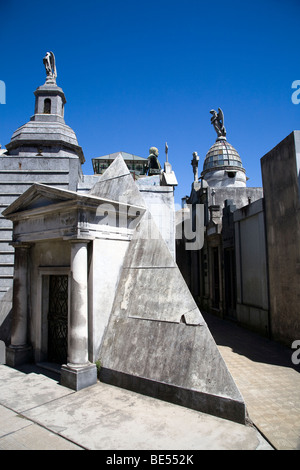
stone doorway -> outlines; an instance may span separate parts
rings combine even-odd
[[[47,361],[54,363],[61,364],[67,363],[68,343],[68,275],[49,275],[49,295],[48,318],[48,342]]]

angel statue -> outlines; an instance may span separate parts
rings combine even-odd
[[[226,137],[226,130],[224,126],[224,115],[221,109],[219,107],[218,110],[218,114],[215,110],[211,110],[210,113],[212,114],[211,121],[217,133],[218,137]]]
[[[55,80],[57,76],[57,74],[55,62],[55,57],[53,53],[54,52],[47,52],[44,58],[43,57],[43,62],[45,67],[47,76],[47,80],[49,79],[53,79]]]

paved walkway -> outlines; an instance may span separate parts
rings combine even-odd
[[[226,363],[246,403],[250,419],[276,450],[300,450],[300,366],[294,366],[291,360],[292,350],[249,331],[231,322],[220,319],[212,315],[204,313],[203,315]]]
[[[13,369],[4,365],[0,365],[0,450],[80,450],[85,449],[109,451],[132,451],[133,455],[139,455],[137,451],[187,451],[194,454],[199,450],[273,450],[254,427],[243,425],[158,400],[102,383],[99,383],[78,392],[60,386],[54,378],[48,377],[38,368],[30,366],[24,367],[22,371]]]
[[[243,450],[300,449],[300,367],[293,366],[291,359],[291,350],[231,323],[207,314],[203,314],[233,377],[245,400],[250,418],[255,426],[245,426],[111,386],[100,383],[86,389],[76,392],[59,385],[57,375],[50,374],[34,366],[26,366],[19,371],[0,364],[0,449],[65,450],[97,449],[110,450],[217,450]]]

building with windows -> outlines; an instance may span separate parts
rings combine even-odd
[[[93,169],[95,175],[102,174],[106,170],[119,154],[121,154],[124,160],[134,179],[138,179],[139,178],[147,175],[148,163],[148,159],[124,152],[117,152],[111,154],[95,158],[92,159]]]

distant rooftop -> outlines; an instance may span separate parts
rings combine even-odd
[[[137,161],[135,160],[143,161],[147,162],[147,158],[142,157],[131,154],[126,152],[120,151],[121,152],[117,152],[110,154],[98,157],[93,158],[93,162],[95,160],[109,160],[113,161],[119,154],[121,154],[124,160]]]
[[[145,176],[146,172],[147,164],[148,159],[132,154],[125,152],[121,151],[110,154],[98,157],[92,159],[94,174],[102,174],[115,159],[118,155],[122,156],[127,166],[135,179],[140,177]]]

